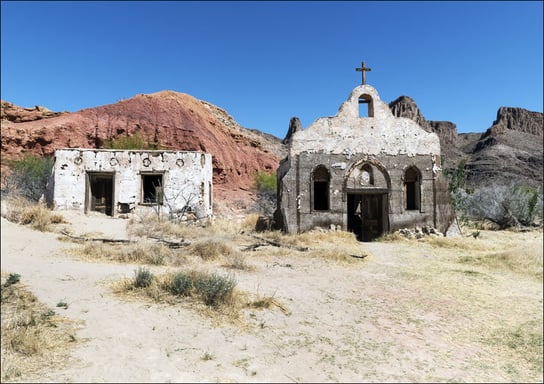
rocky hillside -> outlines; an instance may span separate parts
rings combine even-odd
[[[427,131],[437,133],[441,142],[442,153],[445,157],[444,168],[455,168],[461,161],[465,161],[465,169],[467,177],[467,186],[475,188],[492,183],[505,184],[512,182],[539,187],[543,182],[543,122],[544,114],[530,111],[520,108],[502,107],[498,110],[496,119],[491,126],[483,133],[477,133],[457,134],[456,124],[445,121],[427,121],[413,100],[406,96],[401,96],[389,104],[394,116],[410,118],[418,123]]]
[[[21,108],[2,100],[2,130],[1,149],[3,159],[16,158],[26,151],[38,155],[51,155],[56,148],[101,148],[107,140],[138,133],[149,143],[170,150],[196,150],[208,152],[213,155],[214,188],[216,200],[245,201],[246,205],[253,197],[252,191],[254,176],[257,171],[275,172],[279,161],[285,152],[279,138],[242,127],[223,109],[189,95],[170,91],[163,91],[153,94],[141,94],[113,104],[91,108],[72,113],[54,113],[42,107],[30,108]]]

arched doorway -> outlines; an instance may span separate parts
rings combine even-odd
[[[388,175],[384,168],[378,162],[366,160],[355,163],[348,172],[345,181],[347,224],[347,230],[356,234],[358,241],[370,241],[379,237],[389,229],[388,211],[389,203],[390,180]]]

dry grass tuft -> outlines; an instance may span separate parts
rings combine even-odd
[[[143,241],[131,244],[105,244],[91,241],[87,241],[80,247],[68,249],[67,252],[75,256],[81,257],[88,260],[95,260],[125,263],[138,263],[154,265],[181,265],[186,263],[186,257],[178,250],[174,250],[163,244]]]
[[[66,223],[66,222],[63,216],[50,210],[45,204],[35,202],[22,198],[13,197],[2,201],[2,216],[8,220],[15,223],[29,226],[36,230],[43,231],[51,231],[54,224]]]
[[[11,381],[40,380],[39,373],[47,369],[57,369],[67,362],[68,356],[65,350],[78,342],[75,336],[76,324],[56,315],[54,311],[39,303],[34,295],[27,290],[19,282],[11,283],[7,282],[6,274],[2,273],[1,300],[1,310],[2,314],[1,327],[1,353],[2,357],[1,372],[2,382]]]
[[[458,262],[465,264],[483,266],[493,269],[512,271],[512,272],[535,277],[539,279],[543,279],[543,257],[542,248],[532,247],[528,246],[526,247],[518,247],[499,252],[486,253],[479,255],[467,255],[459,257]]]
[[[255,270],[255,267],[247,263],[247,259],[245,255],[238,251],[236,251],[231,254],[223,256],[226,261],[223,266],[228,268],[247,271],[251,271]]]
[[[222,256],[227,257],[233,255],[237,252],[236,251],[226,238],[213,237],[211,238],[204,238],[192,244],[188,249],[190,253],[203,259],[207,261],[211,260],[215,260]]]
[[[529,368],[536,373],[542,373],[543,369],[543,325],[541,321],[530,320],[514,326],[497,328],[491,331],[482,333],[482,342],[495,348],[505,355],[514,356],[520,361],[525,361]]]
[[[340,263],[351,263],[356,262],[357,257],[368,256],[368,252],[365,251],[362,243],[357,240],[355,234],[345,231],[338,231],[330,230],[317,229],[300,234],[284,234],[278,231],[271,231],[263,233],[263,237],[269,240],[292,247],[308,248],[308,250],[303,252],[295,249],[283,248],[279,248],[268,252],[272,255],[279,256],[300,255],[325,259],[334,261]]]
[[[255,232],[256,225],[258,220],[259,216],[258,214],[248,214],[241,223],[239,228],[243,231],[247,233]]]

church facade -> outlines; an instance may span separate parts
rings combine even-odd
[[[445,233],[451,225],[456,225],[454,213],[450,205],[446,178],[442,173],[440,143],[437,135],[426,131],[411,119],[395,117],[387,104],[381,101],[376,89],[366,83],[363,69],[363,84],[353,89],[347,100],[342,104],[335,116],[319,118],[307,128],[301,129],[300,124],[293,120],[287,137],[288,155],[281,162],[277,172],[278,184],[277,209],[275,215],[276,226],[289,233],[300,233],[317,227],[341,229],[354,232],[359,240],[368,241],[402,228],[429,226]]]

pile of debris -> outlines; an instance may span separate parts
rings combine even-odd
[[[413,229],[404,228],[396,231],[395,233],[407,238],[411,239],[415,238],[416,239],[420,239],[426,236],[440,237],[444,237],[444,234],[439,231],[435,228],[431,226],[416,227],[417,226]]]

